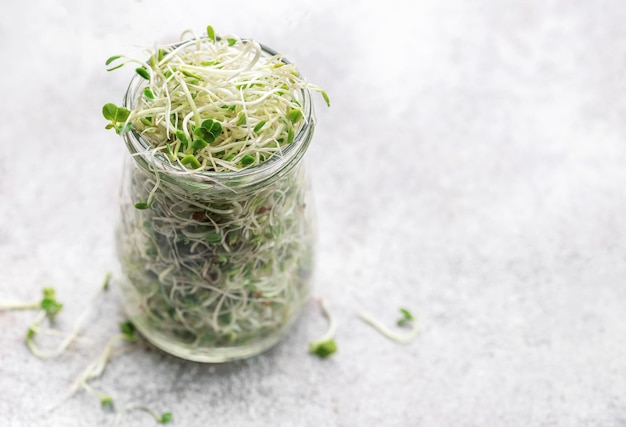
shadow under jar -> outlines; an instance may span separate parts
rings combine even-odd
[[[117,254],[120,268],[116,276],[126,313],[143,336],[160,349],[184,359],[202,362],[224,362],[252,356],[269,349],[285,335],[298,316],[309,297],[314,266],[315,233],[312,194],[303,159],[313,135],[315,120],[310,91],[300,90],[304,123],[290,144],[281,153],[256,166],[233,172],[190,172],[168,160],[164,154],[153,150],[140,134],[133,130],[122,134],[130,155],[125,162],[120,199],[121,213],[116,231]],[[124,106],[133,109],[145,85],[145,80],[135,75],[124,98]],[[147,209],[136,209],[135,203],[148,200],[152,201]],[[263,46],[264,53],[274,55],[272,51]]]

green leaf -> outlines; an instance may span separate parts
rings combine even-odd
[[[201,164],[194,156],[190,154],[191,155],[187,155],[181,159],[181,163],[186,166],[188,165],[195,169],[200,168]]]
[[[184,131],[180,130],[176,130],[176,136],[185,146],[189,145],[189,141]]]
[[[143,92],[145,97],[149,99],[154,99],[154,95],[152,91],[148,88],[146,87]]]
[[[210,26],[207,26],[207,34],[208,38],[214,42],[215,42],[216,38],[215,37],[215,32],[212,26],[208,25]]]
[[[256,158],[254,156],[250,155],[245,155],[241,160],[242,165],[247,166],[254,163],[256,160]]]
[[[237,122],[236,123],[237,126],[241,126],[245,124],[247,120],[246,114],[243,111],[239,113]]]
[[[129,321],[125,321],[120,323],[119,326],[121,332],[127,340],[131,341],[135,341],[137,337],[136,334],[136,329],[133,323]]]
[[[28,340],[32,339],[36,334],[36,330],[32,327],[29,327],[27,331],[26,338]]]
[[[290,144],[293,142],[295,137],[294,130],[293,126],[289,125],[288,130],[288,134],[287,143]]]
[[[104,118],[111,121],[111,124],[123,123],[127,120],[130,114],[130,110],[124,107],[119,107],[112,103],[108,103],[103,106],[102,111]]]
[[[301,120],[303,117],[302,111],[298,109],[291,109],[288,114],[290,121],[294,124]]]
[[[198,80],[202,80],[204,79],[200,76],[191,72],[185,70],[181,70],[182,74],[188,77],[190,77]]]
[[[255,125],[254,129],[253,127],[254,132],[258,132],[266,123],[266,120],[263,120],[261,121]]]
[[[217,65],[221,62],[215,60],[213,61],[202,61],[200,64],[203,66],[210,66]]]
[[[110,57],[106,60],[105,65],[109,65],[112,62],[122,57],[121,55],[115,55]]]
[[[207,146],[208,144],[208,142],[203,139],[199,138],[197,139],[195,139],[192,144],[192,148],[195,150],[200,150]]]
[[[112,71],[120,68],[125,64],[123,63],[121,64],[120,64],[114,67],[106,69],[108,70],[106,71]]]
[[[138,202],[133,206],[137,209],[142,210],[148,209],[149,207],[148,203],[144,202]]]
[[[221,234],[210,232],[212,233],[207,233],[204,238],[204,240],[210,243],[216,243],[220,242],[222,238]]]
[[[62,309],[63,305],[56,300],[55,292],[54,288],[43,288],[43,297],[40,303],[40,308],[46,312],[46,315],[52,318]]]
[[[238,239],[239,235],[238,231],[234,230],[233,230],[229,232],[227,237],[228,239],[228,244],[232,246],[235,245]]]
[[[205,141],[210,144],[214,142],[217,137],[222,133],[222,127],[220,122],[209,119],[203,121],[200,127],[194,129],[194,134],[199,138]]]
[[[128,118],[130,114],[130,110],[124,107],[120,107],[117,109],[116,120],[118,123],[125,122]]]
[[[237,40],[233,38],[229,38],[227,39],[228,45],[229,46],[234,46],[232,45],[236,44]]]
[[[113,400],[111,396],[103,396],[100,400],[101,405],[103,409],[109,410],[113,410]]]
[[[146,80],[150,80],[150,75],[148,71],[144,68],[143,67],[139,67],[135,69],[136,73]]]
[[[322,358],[326,358],[334,354],[337,350],[337,346],[334,340],[330,339],[322,342],[310,343],[309,348],[312,353]]]
[[[208,143],[213,143],[215,139],[213,135],[206,129],[202,127],[197,127],[199,128],[194,129],[194,133],[198,138],[207,142]]]
[[[201,127],[205,129],[212,135],[216,138],[218,136],[222,133],[222,127],[220,122],[219,121],[215,121],[211,119],[207,119],[202,122]]]
[[[397,325],[400,326],[404,326],[414,320],[414,318],[412,314],[408,309],[404,308],[400,308],[399,310],[402,316],[399,320],[398,318]]]
[[[173,414],[170,412],[165,412],[167,413],[163,413],[159,421],[159,423],[164,424],[170,423],[173,419]]]
[[[330,100],[328,95],[325,90],[321,90],[320,92],[328,107],[330,107]]]
[[[118,108],[116,104],[110,103],[108,103],[104,105],[102,109],[102,113],[105,119],[109,120],[114,121],[116,117]]]

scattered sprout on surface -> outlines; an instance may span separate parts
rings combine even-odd
[[[170,412],[159,413],[150,407],[144,404],[140,403],[133,402],[128,404],[119,412],[117,414],[113,425],[118,426],[124,414],[132,410],[140,410],[146,412],[152,416],[157,423],[162,424],[167,424],[173,421],[173,414]]]
[[[52,320],[61,310],[64,305],[57,301],[55,289],[49,287],[43,289],[43,294],[44,296],[40,304],[41,309],[43,310],[48,318]]]
[[[322,358],[326,358],[337,352],[337,346],[334,339],[337,327],[335,316],[330,311],[324,299],[321,299],[319,303],[323,313],[328,321],[328,327],[325,333],[319,338],[309,343],[309,351],[314,354]]]
[[[26,302],[18,302],[0,301],[0,311],[28,310],[36,310],[42,308],[43,301],[46,297],[46,289],[50,289],[46,287],[43,291],[44,296],[42,300]]]
[[[111,273],[106,273],[98,294],[94,297],[88,308],[77,320],[72,331],[68,333],[54,329],[43,328],[40,323],[47,319],[51,322],[60,311],[63,306],[56,298],[55,288],[47,287],[42,290],[43,297],[39,302],[21,303],[0,303],[0,309],[4,311],[30,309],[39,311],[35,319],[26,331],[26,342],[31,353],[40,359],[47,359],[61,354],[74,341],[78,340],[77,336],[90,311],[92,311],[97,300],[102,291],[108,290],[111,277]],[[119,324],[120,333],[109,340],[98,357],[87,366],[78,377],[68,391],[58,400],[47,408],[46,411],[52,411],[79,390],[83,389],[97,398],[102,408],[108,411],[114,411],[114,400],[112,396],[94,388],[88,383],[92,380],[98,378],[102,375],[110,359],[129,346],[118,346],[119,342],[137,343],[138,337],[134,325],[127,320]],[[43,334],[55,336],[64,338],[63,342],[55,349],[48,351],[40,350],[33,341],[37,334]],[[172,414],[168,412],[159,415],[152,411],[157,423],[164,424],[171,422]]]
[[[99,399],[102,407],[110,410],[113,406],[113,398],[108,394],[94,388],[90,384],[89,382],[102,376],[109,361],[115,354],[119,342],[126,342],[135,343],[137,340],[134,327],[130,322],[126,321],[120,324],[120,333],[109,339],[101,353],[90,363],[86,367],[77,378],[67,392],[54,404],[48,409],[51,410],[57,407],[72,396],[78,391],[82,389]]]
[[[397,325],[401,327],[411,329],[407,332],[401,333],[390,329],[374,317],[364,312],[359,312],[358,315],[361,319],[367,323],[387,338],[398,343],[407,343],[414,339],[418,332],[417,323],[410,311],[404,308],[400,308],[401,318],[397,321]]]
[[[105,280],[98,292],[92,299],[86,310],[79,316],[72,329],[68,334],[57,330],[44,329],[40,324],[45,320],[52,322],[63,306],[56,298],[56,294],[54,288],[43,288],[43,298],[39,305],[41,309],[27,330],[25,340],[27,347],[33,355],[41,359],[47,359],[59,356],[76,340],[84,324],[93,310],[97,300],[100,296],[102,292],[108,288],[108,280]],[[63,339],[56,348],[48,350],[42,349],[36,344],[35,339],[38,334],[54,335],[63,337]]]

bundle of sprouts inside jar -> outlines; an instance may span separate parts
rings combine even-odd
[[[122,135],[131,154],[122,195],[122,214],[117,233],[118,253],[121,262],[120,283],[129,316],[143,334],[156,344],[186,358],[203,360],[203,349],[242,348],[240,356],[257,352],[279,340],[308,298],[313,264],[314,233],[308,181],[300,161],[312,136],[314,121],[310,91],[319,91],[328,104],[326,92],[304,80],[292,63],[260,44],[234,36],[217,37],[210,26],[203,37],[194,36],[176,45],[154,48],[142,62],[120,55],[106,61],[113,70],[131,62],[138,65],[123,106],[108,103],[102,108],[109,128]]]

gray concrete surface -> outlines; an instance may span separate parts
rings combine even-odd
[[[105,131],[99,108],[108,101],[119,102],[132,69],[106,73],[104,59],[161,40],[175,39],[186,27],[201,31],[206,26],[256,39],[284,53],[332,96],[329,110],[317,99],[319,127],[307,157],[313,179],[320,235],[315,297],[326,297],[338,320],[338,354],[324,361],[307,354],[307,342],[322,333],[326,323],[312,303],[292,332],[278,347],[256,358],[225,365],[205,365],[182,361],[143,345],[117,356],[93,386],[114,395],[118,411],[130,402],[144,402],[159,411],[172,411],[175,426],[579,426],[626,427],[626,77],[626,3],[617,0],[581,1],[426,0],[410,2],[257,1],[209,2],[35,0],[5,3],[0,18],[0,301],[37,299],[42,286],[54,285],[65,306],[56,327],[68,330],[94,293],[114,260],[113,235],[124,146],[114,134]],[[102,349],[123,317],[116,292],[102,298],[77,343],[55,360],[39,361],[27,351],[22,340],[35,312],[0,312],[0,424],[11,426],[110,426],[117,414],[101,410],[96,398],[81,391],[52,412],[44,411]],[[421,334],[408,346],[389,342],[355,317],[363,309],[392,325],[398,306],[408,306],[419,319]],[[156,425],[144,411],[130,411],[121,419],[120,426]]]

